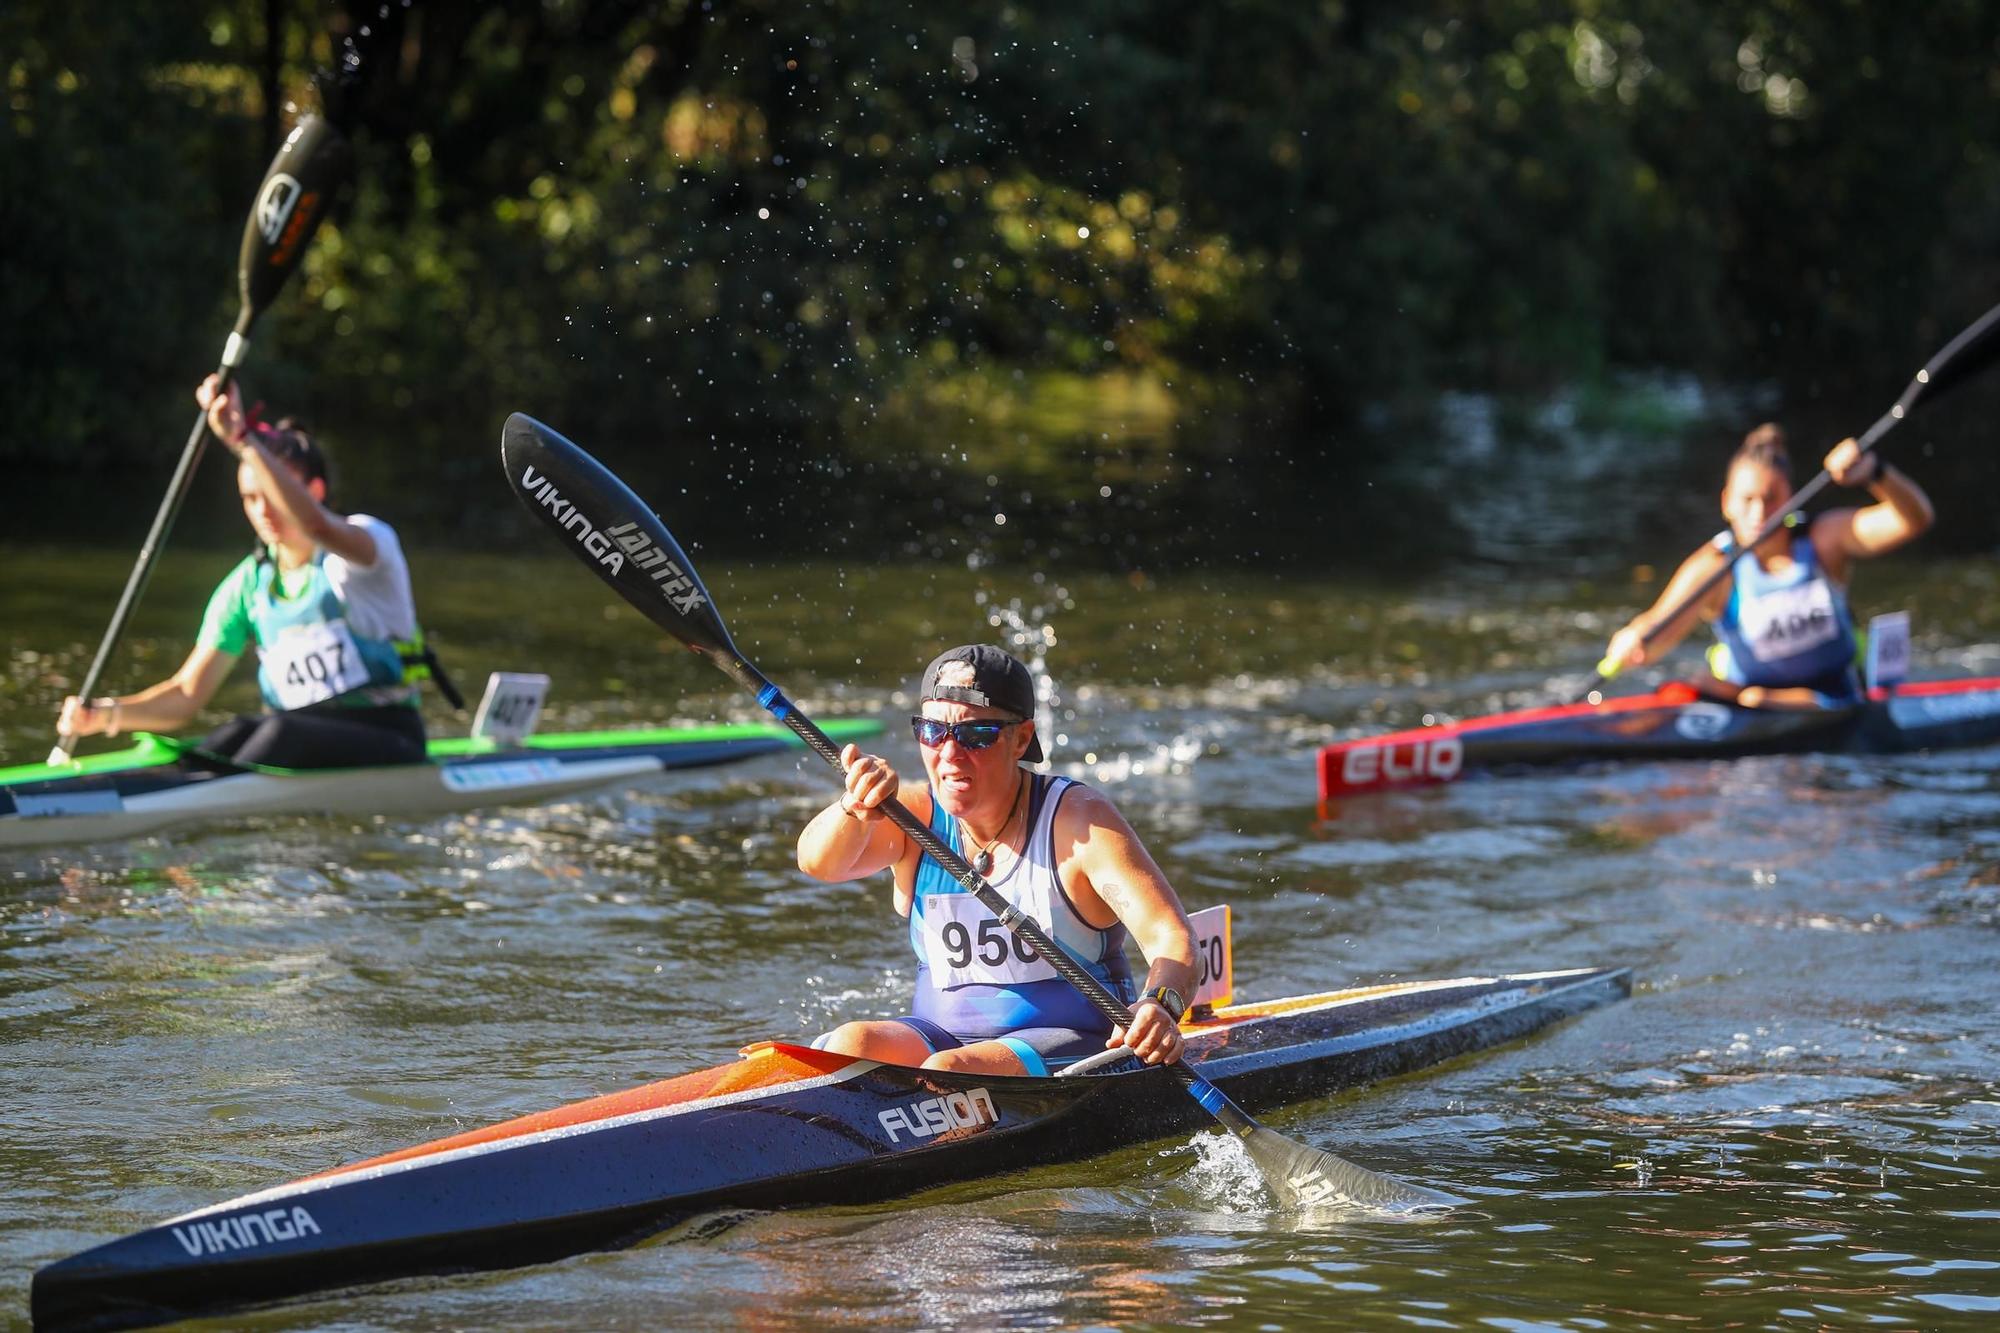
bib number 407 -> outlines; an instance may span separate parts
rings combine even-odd
[[[345,677],[347,645],[337,641],[326,646],[322,651],[307,652],[290,660],[285,671],[284,682],[288,689],[296,691],[325,690]]]
[[[369,672],[356,643],[343,621],[331,621],[299,628],[280,634],[272,644],[259,646],[265,678],[280,707],[293,709],[324,701],[369,683]]]

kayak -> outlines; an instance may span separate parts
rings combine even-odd
[[[214,771],[181,763],[190,744],[141,731],[131,747],[57,765],[37,764],[0,769],[0,849],[124,838],[185,822],[299,813],[427,815],[480,807],[530,803],[679,769],[741,760],[803,745],[789,729],[775,724],[751,723],[525,736],[517,745],[482,737],[432,740],[426,763],[303,771],[257,766]],[[870,718],[829,722],[828,732],[843,741],[881,733],[882,725]]]
[[[627,1245],[706,1213],[885,1200],[947,1182],[1079,1158],[1211,1123],[1171,1072],[1128,1062],[1071,1078],[968,1075],[893,1066],[770,1041],[746,1048],[738,1061],[393,1152],[185,1214],[46,1266],[32,1277],[32,1322],[41,1331],[135,1327],[338,1287],[409,1276],[514,1267]],[[1245,1106],[1263,1108],[1376,1081],[1519,1037],[1564,1017],[1630,994],[1629,970],[1576,969],[1499,977],[1390,984],[1216,1009],[1185,1021],[1188,1062]]]
[[[1886,754],[1983,745],[2000,739],[2000,676],[1946,681],[1910,682],[1871,691],[1853,707],[1812,710],[1752,709],[1700,698],[1687,684],[1671,683],[1650,694],[1498,714],[1330,744],[1318,752],[1320,800],[1389,788],[1449,782],[1470,773],[1607,760],[1719,758],[1802,751]]]

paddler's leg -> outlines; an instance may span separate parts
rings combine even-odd
[[[1031,1072],[1018,1051],[1005,1039],[976,1042],[933,1054],[922,1062],[922,1068],[960,1073],[1023,1076]]]
[[[362,767],[418,762],[426,756],[422,718],[415,708],[393,706],[349,709],[300,710],[267,714],[257,719],[250,733],[226,753],[237,762],[295,769]]]
[[[817,1048],[844,1055],[910,1067],[922,1066],[936,1051],[935,1038],[926,1036],[907,1020],[892,1021],[859,1021],[846,1023],[811,1043]]]
[[[1040,1027],[1015,1030],[1000,1038],[967,1044],[954,1050],[942,1051],[925,1062],[926,1067],[972,1073],[989,1073],[1046,1077],[1075,1061],[1104,1050],[1107,1032],[1063,1027]]]
[[[1841,703],[1818,691],[1804,687],[1771,687],[1745,686],[1739,694],[1736,701],[1743,707],[1793,711],[1818,711],[1842,707]]]

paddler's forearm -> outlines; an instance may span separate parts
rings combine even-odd
[[[850,815],[840,803],[834,803],[815,816],[802,831],[798,841],[797,860],[800,870],[813,878],[828,882],[843,882],[861,878],[883,867],[869,864],[869,854],[880,819],[866,820]]]
[[[176,679],[170,679],[133,694],[90,701],[90,707],[100,720],[103,735],[112,736],[138,730],[165,732],[177,730],[191,720],[199,708]]]
[[[1925,492],[1910,478],[1883,460],[1876,475],[1865,488],[1878,502],[1888,506],[1902,522],[1911,538],[1926,530],[1934,520],[1933,506]]]
[[[245,434],[230,446],[240,461],[249,465],[264,496],[284,514],[292,526],[305,533],[317,543],[322,545],[327,518],[324,508],[312,495],[298,475],[289,467],[276,462],[255,434]]]
[[[1189,962],[1169,957],[1162,957],[1151,960],[1145,979],[1139,990],[1141,996],[1160,987],[1171,988],[1185,998],[1191,997],[1199,978],[1198,970]]]
[[[1635,616],[1611,638],[1606,650],[1605,662],[1621,667],[1656,661],[1678,646],[1701,621],[1703,608],[1701,599],[1689,603],[1688,594],[1707,576],[1709,569],[1697,563],[1700,557],[1699,553],[1681,566],[1653,606]]]
[[[1161,986],[1171,987],[1184,997],[1190,996],[1199,979],[1193,935],[1183,912],[1175,911],[1170,917],[1164,914],[1150,922],[1135,923],[1141,927],[1133,931],[1135,941],[1148,961],[1148,969],[1140,995]]]

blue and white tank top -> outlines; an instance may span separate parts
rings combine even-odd
[[[910,916],[910,942],[919,962],[913,1013],[964,1040],[984,1040],[1027,1028],[1060,1027],[1108,1034],[1111,1023],[929,856],[919,861]],[[1029,774],[1029,832],[1024,852],[1001,878],[991,881],[1002,896],[1031,917],[1076,961],[1128,1005],[1134,999],[1130,967],[1124,951],[1127,931],[1121,923],[1102,930],[1083,922],[1060,883],[1053,840],[1055,812],[1073,780]],[[933,796],[930,826],[952,850],[963,852],[959,821],[943,809]]]
[[[1751,551],[1734,560],[1732,588],[1726,607],[1712,625],[1723,652],[1715,655],[1715,673],[1738,684],[1772,687],[1807,686],[1835,696],[1852,693],[1856,642],[1846,598],[1818,561],[1809,531],[1796,531],[1792,539],[1790,564],[1781,574],[1768,572]],[[1731,539],[1727,532],[1715,539],[1718,549],[1726,550]]]

